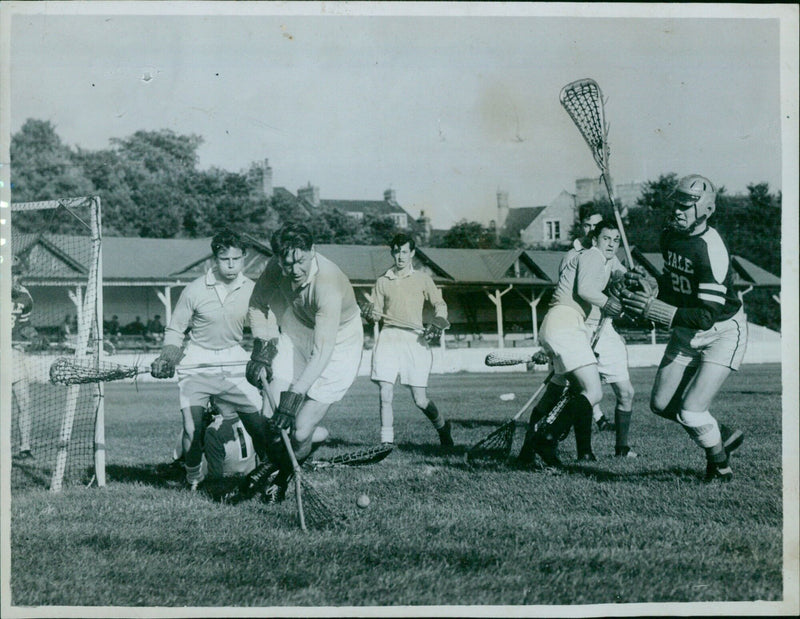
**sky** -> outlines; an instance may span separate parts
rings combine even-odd
[[[135,5],[33,3],[10,18],[10,133],[16,132],[28,117],[51,121],[65,144],[95,150],[140,130],[166,130],[203,136],[198,165],[238,171],[268,157],[275,185],[294,191],[310,182],[319,188],[322,199],[381,199],[386,189],[393,189],[400,204],[415,217],[424,210],[440,228],[465,218],[488,223],[495,215],[497,190],[507,191],[511,208],[549,204],[563,189],[574,193],[575,178],[599,176],[588,148],[558,101],[559,89],[575,79],[590,77],[598,82],[607,100],[612,175],[617,183],[651,180],[667,172],[704,174],[732,193],[745,192],[748,183],[767,182],[774,191],[782,188],[779,20],[773,18],[621,17],[542,16],[533,6],[506,5],[513,16],[494,15],[503,5],[373,6],[318,4],[273,7],[238,3],[186,5],[159,2]],[[662,14],[679,14],[677,7],[663,8]],[[574,13],[581,5],[561,9]]]

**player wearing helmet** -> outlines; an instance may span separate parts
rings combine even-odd
[[[733,477],[727,456],[743,442],[743,434],[718,423],[709,411],[710,405],[730,372],[738,370],[745,352],[747,337],[747,324],[741,301],[733,289],[733,274],[728,250],[721,236],[708,222],[716,208],[716,191],[710,180],[697,174],[681,178],[670,199],[671,219],[660,240],[665,267],[656,288],[639,274],[630,273],[626,276],[627,286],[622,299],[625,310],[673,330],[656,376],[651,396],[651,409],[658,415],[680,423],[696,443],[705,450],[707,459],[706,480],[729,481]]]

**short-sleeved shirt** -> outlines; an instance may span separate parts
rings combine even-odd
[[[243,337],[243,329],[247,316],[249,299],[254,287],[254,282],[240,273],[231,285],[227,286],[217,278],[216,271],[213,267],[204,275],[190,282],[183,291],[173,312],[169,325],[165,330],[164,345],[182,346],[186,329],[191,328],[189,336],[191,342],[203,348],[211,350],[222,350],[240,343]]]
[[[411,268],[404,272],[398,273],[395,267],[391,267],[385,274],[378,278],[372,295],[374,310],[385,315],[383,321],[385,326],[404,326],[403,323],[409,324],[422,325],[423,308],[426,300],[432,305],[436,316],[447,319],[447,306],[443,299],[441,292],[428,274]]]
[[[678,308],[671,325],[703,330],[710,328],[714,323],[726,320],[735,315],[741,307],[741,302],[733,287],[733,271],[727,246],[715,228],[708,227],[703,233],[693,236],[687,236],[669,228],[663,232],[660,241],[665,266],[659,281],[659,299]]]

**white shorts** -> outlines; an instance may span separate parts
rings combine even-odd
[[[29,375],[25,351],[12,347],[12,384],[29,379]]]
[[[421,335],[409,330],[391,327],[386,327],[381,330],[376,344],[373,350],[371,378],[374,381],[388,382],[394,384],[399,374],[401,384],[417,387],[427,387],[433,360],[432,352],[425,342]]]
[[[360,315],[356,315],[350,322],[339,326],[333,353],[327,365],[307,393],[308,397],[322,403],[331,404],[341,400],[355,380],[360,364],[363,347],[363,328]],[[311,356],[314,346],[314,330],[304,325],[297,320],[292,311],[288,310],[281,321],[281,331],[289,338],[292,348],[293,368],[290,382],[294,382],[304,370]]]
[[[698,330],[681,327],[674,327],[663,358],[685,366],[695,366],[701,363],[712,363],[724,366],[736,371],[740,366],[745,353],[748,333],[746,316],[741,308],[738,313],[729,319],[715,323],[709,330]]]
[[[594,351],[598,364],[598,371],[604,383],[611,384],[630,380],[627,351],[624,339],[614,328],[610,319],[603,329],[595,346]],[[586,324],[593,335],[600,323],[588,320]]]
[[[203,348],[190,342],[187,346],[185,354],[177,368],[180,404],[183,409],[193,406],[206,407],[210,397],[214,395],[215,401],[223,405],[227,404],[237,411],[244,412],[256,412],[261,410],[262,399],[258,390],[247,382],[245,375],[245,367],[251,356],[239,345],[220,350],[212,350]],[[188,369],[180,367],[200,363],[209,365],[210,367]],[[218,363],[222,363],[241,362],[236,365],[211,365]]]
[[[570,307],[562,305],[556,305],[547,312],[539,331],[540,344],[551,357],[555,374],[566,374],[576,369],[589,365],[597,364],[597,360],[590,346],[591,333],[585,324],[583,316],[576,310]]]

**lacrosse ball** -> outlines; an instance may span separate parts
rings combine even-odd
[[[515,394],[513,393],[504,393],[506,394],[502,394],[499,396],[502,401],[510,401],[515,399]]]
[[[362,494],[357,498],[357,503],[358,507],[363,508],[361,509],[368,507],[370,503],[370,499],[367,494]]]

